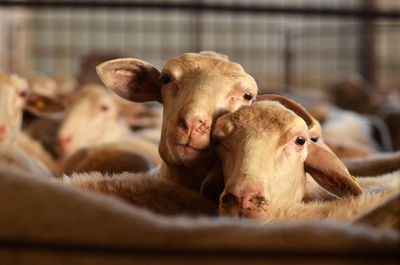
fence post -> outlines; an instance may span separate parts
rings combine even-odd
[[[293,63],[293,52],[292,41],[293,37],[291,32],[290,29],[286,29],[284,37],[284,49],[283,53],[284,73],[284,90],[289,93],[292,89],[292,81],[293,71],[292,73],[293,67],[292,69]]]
[[[360,36],[360,72],[364,79],[368,82],[372,84],[376,84],[377,82],[376,68],[377,60],[375,47],[376,45],[376,38],[374,22],[376,20],[368,17],[363,19],[361,23]],[[376,0],[366,0],[362,2],[364,11],[376,11]]]
[[[192,35],[192,51],[197,52],[201,51],[202,49],[202,32],[203,26],[202,15],[202,11],[196,8],[197,5],[201,5],[202,4],[202,0],[196,0],[194,6],[193,10],[192,27],[193,28]]]

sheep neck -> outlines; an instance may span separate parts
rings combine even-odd
[[[206,160],[198,165],[191,167],[187,167],[180,165],[172,164],[165,161],[162,162],[160,173],[160,178],[176,183],[182,186],[198,192],[200,191],[200,187],[204,180],[207,176],[209,172],[211,172],[215,165],[218,161],[215,154],[213,154]]]

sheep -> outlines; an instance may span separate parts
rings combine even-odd
[[[341,109],[331,104],[323,93],[322,95],[317,93],[317,96],[308,94],[284,93],[283,96],[288,97],[297,102],[301,103],[310,113],[314,117],[322,124],[325,142],[334,152],[340,158],[366,157],[381,151],[391,151],[393,148],[392,136],[393,129],[388,127],[383,118],[386,115],[368,114],[360,114],[350,110]]]
[[[58,97],[65,98],[72,94],[77,90],[78,86],[78,82],[74,78],[60,75],[55,75],[51,77],[56,83],[57,87],[56,92],[56,94]]]
[[[66,103],[67,107],[65,115],[58,128],[56,139],[56,149],[60,158],[64,159],[71,155],[80,148],[102,144],[130,140],[134,141],[135,136],[130,129],[126,122],[138,126],[150,126],[154,123],[156,123],[158,118],[156,114],[147,107],[136,104],[128,104],[121,99],[119,99],[100,85],[85,85],[80,91],[69,97]],[[151,147],[156,155],[156,145]]]
[[[30,92],[27,81],[23,78],[15,74],[11,74],[0,71],[0,142],[7,143],[21,147],[28,153],[40,160],[53,170],[55,170],[56,166],[50,155],[47,153],[39,143],[20,133],[22,124],[22,113],[24,109],[26,109],[38,115],[46,115],[46,112],[41,109],[37,102],[45,104],[53,111],[58,109],[61,107],[57,103],[46,97],[37,95]]]
[[[34,74],[36,75],[31,75],[26,78],[29,84],[29,86],[32,92],[36,94],[42,95],[53,98],[56,97],[57,89],[57,85],[56,81],[52,78],[46,75],[42,74]]]
[[[64,175],[60,181],[67,184],[87,190],[115,196],[123,200],[140,208],[144,208],[156,213],[166,215],[208,215],[212,216],[217,214],[217,205],[212,202],[197,192],[190,190],[172,182],[160,179],[157,175],[159,169],[156,168],[148,172],[132,174],[133,173],[126,172],[119,174],[103,174],[99,172],[83,173],[74,173],[68,176]]]
[[[157,165],[161,163],[161,159],[157,156],[154,155],[154,144],[144,141],[121,141],[123,142],[105,144],[83,148],[80,149],[73,154],[62,163],[60,173],[69,175],[73,173],[98,171],[97,172],[112,174],[126,172],[145,172]]]
[[[359,158],[343,159],[344,164],[345,164],[349,171],[353,175],[360,176],[374,176],[383,174],[389,172],[400,170],[400,151],[395,152],[380,153],[363,158]]]
[[[400,191],[398,180],[400,171],[392,179],[389,185],[384,187],[378,192],[365,192],[357,182],[348,172],[344,165],[321,140],[310,137],[315,121],[308,113],[299,106],[294,106],[289,109],[276,101],[263,101],[254,103],[251,107],[244,107],[233,113],[227,114],[218,119],[212,137],[217,141],[216,151],[221,161],[225,185],[219,201],[219,211],[220,215],[243,216],[263,222],[270,222],[294,219],[309,219],[338,218],[344,220],[350,220],[369,209],[377,205],[390,196]],[[315,201],[302,203],[307,188],[305,171],[309,173],[316,182],[329,192],[340,197],[349,196],[341,200],[333,200],[325,202]]]
[[[0,166],[0,226],[6,228],[1,230],[2,245],[1,260],[11,264],[18,260],[26,263],[77,264],[87,263],[104,264],[129,264],[134,260],[145,261],[149,263],[191,263],[195,254],[198,264],[209,262],[219,263],[242,264],[244,259],[248,262],[266,263],[266,261],[288,263],[299,257],[302,261],[313,264],[324,262],[328,256],[336,261],[366,263],[374,261],[395,263],[398,251],[399,233],[392,229],[379,230],[367,226],[350,224],[334,221],[293,222],[281,224],[259,225],[246,219],[236,220],[229,218],[189,218],[184,216],[172,217],[158,215],[127,204],[120,200],[105,195],[92,193],[45,179],[32,178],[30,174],[23,172],[12,174]],[[162,259],[153,253],[162,254]],[[227,258],[227,252],[231,258]]]
[[[387,127],[383,121],[377,117],[373,116],[366,116],[350,111],[341,110],[334,108],[332,108],[330,116],[327,121],[323,123],[322,130],[325,140],[329,146],[334,147],[339,157],[346,158],[355,157],[355,155],[350,153],[345,149],[352,150],[359,150],[360,156],[367,156],[382,151],[390,151],[392,147],[390,133]],[[376,130],[379,133],[376,139],[373,137]]]
[[[394,151],[400,149],[398,117],[400,116],[400,107],[399,103],[400,95],[398,91],[393,89],[392,91],[380,88],[374,87],[368,84],[363,80],[358,77],[352,77],[332,84],[327,91],[333,103],[337,106],[341,108],[356,111],[363,114],[375,115],[384,121],[389,130]]]
[[[233,111],[243,105],[250,105],[257,92],[257,86],[253,78],[244,72],[240,65],[229,61],[225,57],[212,53],[205,54],[184,54],[167,62],[161,73],[146,62],[135,59],[122,59],[105,62],[96,68],[105,85],[124,98],[140,102],[156,100],[164,104],[162,130],[159,148],[160,155],[163,160],[157,174],[159,180],[170,182],[181,187],[200,193],[201,185],[204,179],[219,172],[210,142],[210,130],[215,119],[224,113]],[[79,183],[80,174],[72,176],[72,184]],[[85,185],[85,188],[100,192],[94,185]],[[113,183],[109,180],[110,190],[115,190],[114,195],[120,196],[117,190],[112,188]],[[132,179],[136,179],[136,174],[130,174]],[[100,179],[87,180],[96,183]],[[218,80],[222,86],[215,86]],[[140,194],[132,194],[131,196],[140,196]]]
[[[22,124],[22,112],[25,106],[26,98],[28,97],[29,91],[28,84],[26,80],[15,74],[11,74],[4,72],[0,71],[0,100],[1,98],[0,107],[0,141],[10,143],[14,142],[17,136],[20,131]]]
[[[17,146],[7,143],[0,143],[0,167],[6,169],[11,172],[12,171],[22,171],[27,172],[33,176],[37,176],[43,178],[50,178],[54,176],[47,167],[41,162],[37,159],[28,154]]]
[[[157,101],[163,104],[163,118],[159,148],[159,152],[163,161],[159,173],[160,179],[167,180],[195,191],[200,191],[203,180],[209,175],[216,174],[215,155],[211,147],[210,132],[216,118],[227,112],[234,111],[243,105],[250,105],[257,93],[257,85],[253,77],[246,73],[240,65],[229,61],[227,57],[211,52],[201,54],[187,53],[167,61],[161,72],[145,61],[127,58],[108,61],[97,66],[97,73],[105,85],[121,97],[131,101],[140,102]]]

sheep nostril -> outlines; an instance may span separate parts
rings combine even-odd
[[[239,202],[237,197],[231,193],[226,193],[221,199],[222,207],[226,209],[232,208],[232,207],[236,206]]]
[[[189,129],[189,125],[187,121],[183,118],[179,118],[179,122],[183,129],[187,130]]]
[[[257,195],[253,196],[250,200],[250,202],[251,202],[257,206],[257,208],[262,208],[268,205],[269,203],[264,196]]]

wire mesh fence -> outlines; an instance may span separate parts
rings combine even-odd
[[[391,87],[400,87],[400,78],[397,74],[400,64],[400,49],[396,48],[400,35],[400,25],[395,13],[387,13],[389,21],[376,21],[369,25],[367,33],[364,28],[371,13],[362,13],[360,1],[355,0],[351,9],[342,8],[342,14],[335,9],[305,9],[298,9],[304,2],[277,6],[284,9],[265,8],[264,12],[258,12],[256,6],[247,3],[247,9],[238,12],[234,5],[222,5],[230,8],[221,12],[216,5],[203,6],[207,3],[197,1],[185,8],[171,1],[172,9],[167,2],[147,8],[139,5],[113,6],[111,2],[80,2],[87,4],[79,6],[45,6],[37,9],[33,5],[13,11],[20,13],[18,19],[9,24],[9,30],[1,36],[8,39],[7,44],[15,50],[9,54],[8,67],[19,72],[42,72],[50,74],[62,74],[79,76],[84,80],[96,64],[107,59],[127,56],[140,58],[150,62],[160,68],[165,60],[185,52],[195,52],[201,50],[212,50],[226,54],[234,61],[241,63],[247,71],[255,77],[262,89],[321,89],[332,81],[351,75],[364,74],[363,67],[373,62],[373,72],[379,85]],[[366,43],[365,34],[373,33],[373,43]],[[336,1],[339,7],[347,1]]]

